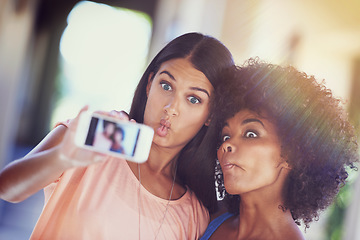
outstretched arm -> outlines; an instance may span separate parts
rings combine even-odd
[[[13,161],[2,170],[0,174],[0,198],[12,202],[19,202],[24,200],[58,178],[62,173],[65,170],[70,166],[66,161],[59,161],[59,145],[63,139],[67,130],[65,126],[58,126],[45,137],[31,152],[21,159]]]
[[[24,157],[9,164],[0,173],[0,198],[10,202],[18,202],[22,201],[51,183],[57,180],[65,170],[79,166],[86,166],[90,164],[103,159],[104,155],[96,153],[76,147],[74,140],[75,132],[80,113],[70,124],[69,128],[61,125],[52,130],[35,148]],[[85,107],[82,111],[86,111]]]

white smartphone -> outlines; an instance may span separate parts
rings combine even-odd
[[[81,114],[75,137],[75,143],[77,146],[114,156],[123,158],[130,161],[141,163],[147,161],[152,142],[154,131],[151,127],[145,125],[122,120],[94,113],[85,112]]]

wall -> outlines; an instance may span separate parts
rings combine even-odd
[[[26,75],[28,72],[28,60],[27,56],[33,35],[32,33],[37,0],[19,1],[4,0],[0,5],[0,81],[0,110],[1,114],[0,123],[0,166],[3,166],[8,160],[11,154],[12,144],[14,141],[14,132],[16,132],[19,115],[19,111],[22,93],[26,90],[27,83],[26,80]]]

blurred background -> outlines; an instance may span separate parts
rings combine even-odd
[[[335,0],[138,0],[99,0],[89,1],[67,0],[0,0],[0,167],[2,168],[12,160],[23,156],[45,136],[56,122],[74,117],[83,105],[88,104],[94,109],[111,110],[129,110],[134,90],[147,64],[166,43],[185,32],[196,31],[211,35],[222,41],[231,51],[237,64],[241,64],[248,58],[257,56],[272,63],[290,64],[320,80],[325,79],[326,86],[333,90],[334,95],[343,98],[353,124],[359,126],[360,118],[360,0],[339,1]],[[320,216],[320,220],[312,224],[305,234],[307,239],[360,239],[360,210],[357,203],[360,199],[360,180],[357,173],[352,173],[348,184],[342,190],[335,203]],[[41,191],[22,203],[14,204],[0,201],[0,239],[28,239],[42,209],[44,195]]]

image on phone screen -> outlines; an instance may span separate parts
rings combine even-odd
[[[90,146],[99,151],[103,152],[110,151],[119,153],[124,154],[128,156],[134,156],[140,131],[140,129],[132,126],[128,124],[121,124],[93,116],[90,123],[85,142],[85,145]]]

